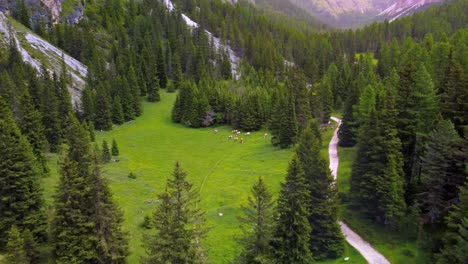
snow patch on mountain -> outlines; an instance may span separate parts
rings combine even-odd
[[[385,17],[391,22],[403,16],[408,15],[415,12],[420,9],[425,7],[431,4],[439,3],[444,0],[399,0],[377,15],[381,17]]]
[[[205,31],[205,32],[208,36],[208,38],[213,40],[213,45],[218,52],[224,51],[228,52],[231,64],[232,74],[236,80],[240,78],[240,73],[238,70],[238,66],[240,59],[235,53],[229,45],[222,44],[220,38],[216,37],[210,32],[206,30]],[[199,24],[184,14],[182,14],[182,17],[187,25],[191,28],[199,28]],[[163,2],[169,11],[174,11],[175,9],[174,5],[173,4],[170,0],[163,0]]]

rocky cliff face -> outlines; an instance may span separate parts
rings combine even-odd
[[[55,24],[59,22],[64,22],[73,24],[79,22],[83,18],[84,12],[84,7],[82,1],[68,0],[24,0],[26,5],[31,11],[31,22],[33,25],[42,21],[47,23],[48,22]],[[12,14],[18,8],[19,0],[0,0],[0,11],[6,14]],[[72,10],[67,10],[65,13],[62,9],[63,3],[66,1],[70,1],[69,6],[72,6]]]
[[[342,27],[353,27],[358,26],[375,21],[387,20],[392,21],[402,16],[407,15],[433,4],[442,2],[445,0],[288,0],[293,4],[305,10],[315,17],[333,26]],[[274,1],[272,0],[264,0],[267,1]]]
[[[439,3],[443,0],[399,0],[396,1],[386,9],[379,13],[378,17],[382,19],[387,19],[391,22],[403,16],[411,14],[432,4]]]

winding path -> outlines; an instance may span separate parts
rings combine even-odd
[[[352,230],[343,222],[339,221],[342,233],[345,235],[347,242],[357,250],[365,258],[368,263],[373,264],[391,264],[385,257],[372,247],[369,243],[364,240],[356,233]],[[330,169],[333,176],[336,181],[337,178],[337,174],[339,162],[338,149],[338,131],[341,124],[341,120],[335,117],[330,117],[333,121],[337,122],[338,125],[334,133],[329,145],[329,149]]]

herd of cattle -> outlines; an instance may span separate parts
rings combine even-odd
[[[242,144],[244,143],[244,139],[241,137],[240,137],[242,134],[243,133],[239,130],[236,129],[231,131],[232,134],[227,137],[227,140],[231,140],[234,142],[238,142],[241,144]],[[244,135],[246,136],[250,136],[251,134],[251,132],[245,132]],[[263,138],[267,138],[268,137],[268,133],[264,133],[263,136]],[[214,129],[214,134],[218,134],[219,133],[218,129]]]

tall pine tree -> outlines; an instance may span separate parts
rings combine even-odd
[[[44,240],[46,232],[46,216],[43,210],[43,198],[40,186],[39,178],[41,174],[38,168],[30,145],[26,138],[21,134],[14,121],[11,111],[0,96],[0,213],[0,248],[4,248],[7,242],[8,237],[7,233],[13,224],[16,224],[19,228],[31,230],[35,238],[39,240]]]
[[[307,203],[309,199],[310,193],[307,188],[304,176],[304,172],[297,157],[295,157],[290,163],[285,183],[281,184],[281,190],[279,195],[277,208],[278,216],[276,223],[276,230],[274,231],[272,243],[274,258],[278,263],[311,263],[313,258],[309,245],[311,230],[309,222],[307,218],[309,214]]]
[[[242,206],[241,208],[243,215],[239,219],[243,233],[243,235],[239,242],[242,247],[242,252],[239,258],[238,262],[243,263],[259,263],[269,263],[271,255],[271,242],[274,223],[274,201],[271,193],[264,181],[260,178],[253,186],[251,192],[253,196],[248,198],[248,206]]]
[[[186,179],[187,174],[181,167],[179,162],[176,162],[174,170],[172,174],[172,178],[168,179],[165,192],[159,195],[160,203],[154,214],[153,223],[156,233],[152,235],[146,235],[144,243],[147,250],[148,255],[145,259],[146,263],[205,263],[206,254],[202,249],[201,245],[204,232],[203,226],[204,220],[204,213],[196,208],[199,200],[197,191],[192,189],[192,185]]]
[[[344,239],[337,221],[338,220],[337,211],[337,190],[326,159],[323,158],[320,152],[321,146],[321,141],[312,130],[311,125],[316,125],[314,130],[318,130],[318,125],[316,121],[307,127],[302,133],[299,139],[296,154],[304,171],[307,188],[310,192],[307,203],[309,215],[308,216],[309,223],[312,230],[310,237],[310,249],[315,259],[336,258],[342,254],[344,250]]]

